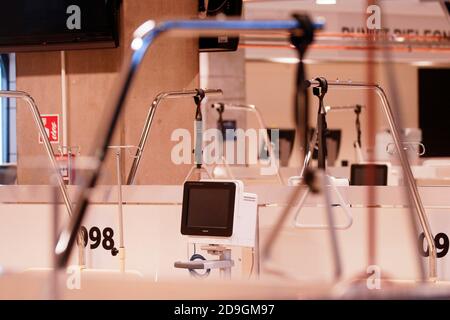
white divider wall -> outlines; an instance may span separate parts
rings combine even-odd
[[[148,277],[159,279],[177,277],[189,277],[188,271],[173,268],[174,261],[188,260],[187,241],[180,233],[181,205],[124,205],[124,221],[127,270],[136,270]],[[0,209],[0,266],[18,271],[30,268],[51,267],[51,238],[52,206],[47,204],[1,204]],[[302,230],[293,228],[293,215],[288,221],[280,238],[274,247],[273,260],[277,266],[301,280],[309,281],[318,280],[331,280],[333,267],[328,234],[326,230]],[[409,228],[408,213],[405,208],[386,207],[376,209],[378,220],[377,233],[378,265],[383,276],[399,279],[416,279],[418,274],[414,255],[418,249],[418,238],[412,238]],[[104,232],[105,228],[112,228],[114,232],[113,239],[117,248],[118,241],[116,205],[92,205],[83,225],[90,231],[95,227],[100,229],[102,236],[97,248],[89,249],[95,242],[96,237],[90,237],[87,249],[87,263],[89,268],[110,269],[119,270],[119,259],[103,248]],[[366,251],[367,247],[366,224],[366,208],[352,208],[354,219],[353,227],[338,232],[345,277],[351,277],[366,271]],[[431,224],[434,234],[443,233],[450,234],[450,221],[447,207],[428,208]],[[278,207],[259,207],[261,244],[282,209]],[[302,214],[302,223],[320,223],[324,215],[322,208],[307,208]],[[233,277],[241,277],[244,263],[248,267],[248,256],[241,254],[241,248],[233,249],[233,255],[236,265],[233,270]],[[438,274],[440,280],[450,280],[449,253],[438,260]],[[335,209],[338,224],[343,215],[340,209]],[[74,251],[70,264],[77,264],[75,251]],[[60,210],[62,219],[66,220],[64,211]],[[218,277],[218,271],[212,273],[212,277]],[[268,275],[263,272],[262,277]]]
[[[126,270],[137,270],[145,276],[152,277],[156,280],[166,277],[188,277],[188,271],[174,268],[174,261],[188,261],[193,252],[192,247],[188,249],[186,238],[180,234],[181,205],[124,205],[124,239],[126,250]],[[52,266],[52,233],[53,209],[51,205],[43,204],[7,204],[0,206],[0,266],[8,270],[21,271],[30,268],[47,268]],[[83,225],[90,234],[86,249],[86,260],[87,268],[119,270],[119,260],[118,256],[113,257],[109,248],[111,243],[105,242],[105,230],[110,227],[114,233],[113,237],[114,245],[118,250],[119,240],[116,205],[91,205]],[[235,263],[232,274],[237,277],[241,275],[241,248],[235,248],[232,255]],[[77,253],[74,249],[70,262],[71,266],[77,264]],[[61,220],[67,221],[66,215],[62,206],[60,213]],[[209,259],[213,259],[218,257],[210,257],[197,246],[197,251]],[[98,235],[97,227],[101,234],[101,239],[96,247]],[[211,277],[218,277],[218,271],[211,271]]]

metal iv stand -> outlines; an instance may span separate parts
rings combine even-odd
[[[185,181],[189,181],[194,173],[194,172],[198,172],[198,176],[193,180],[200,180],[202,177],[201,172],[204,171],[210,180],[213,177],[203,164],[203,118],[201,109],[201,105],[205,97],[205,92],[201,89],[196,89],[197,93],[194,97],[194,100],[196,105],[196,109],[194,127],[194,147],[193,151],[194,157],[194,166],[190,170],[186,176]]]
[[[375,90],[375,91],[381,100],[384,112],[387,118],[391,132],[401,165],[404,174],[406,178],[406,185],[408,193],[413,205],[422,229],[425,235],[430,252],[429,257],[429,279],[434,281],[437,277],[437,253],[433,235],[417,186],[416,182],[411,169],[408,158],[401,141],[401,135],[392,109],[383,88],[377,84],[368,84],[362,83],[333,81],[335,82],[328,82],[328,85],[343,88],[353,88]],[[310,85],[317,86],[318,84],[317,80],[309,81]],[[411,209],[411,219],[415,222],[414,213]]]
[[[119,237],[119,249],[115,248],[115,247],[110,251],[113,256],[119,255],[120,267],[120,272],[125,272],[125,264],[126,256],[124,240],[124,227],[123,211],[122,188],[122,168],[121,164],[122,156],[122,150],[137,149],[136,154],[134,157],[136,159],[137,156],[140,155],[140,151],[139,147],[128,145],[121,146],[109,146],[109,148],[115,150],[116,158],[117,183],[118,191],[118,215]]]
[[[127,185],[131,185],[134,183],[137,172],[139,168],[140,162],[145,149],[148,138],[154,118],[157,109],[162,102],[166,99],[177,99],[190,97],[194,97],[198,93],[197,90],[184,90],[182,91],[168,91],[159,93],[155,98],[152,103],[146,118],[138,146],[138,150],[135,156],[127,178]],[[202,89],[206,96],[214,96],[223,94],[221,89]]]
[[[355,123],[356,133],[357,138],[353,145],[355,150],[356,158],[356,162],[361,163],[365,161],[363,156],[361,147],[362,147],[361,135],[362,135],[360,119],[360,115],[364,106],[358,104],[354,106],[325,106],[325,112],[327,113],[331,111],[344,111],[353,110],[356,115]],[[315,147],[314,145],[317,140],[317,128],[315,128],[313,134],[311,138],[311,143],[308,149],[307,154],[304,160],[304,163],[299,176],[302,177],[306,168],[309,166],[312,158],[313,151]]]
[[[275,164],[277,167],[277,178],[279,183],[282,184],[284,183],[280,174],[278,163],[268,134],[266,128],[267,128],[263,120],[262,116],[260,112],[255,105],[245,104],[234,104],[218,103],[214,103],[211,107],[216,109],[219,114],[219,120],[221,127],[223,133],[223,122],[222,115],[226,108],[228,110],[233,110],[246,111],[254,113],[257,119],[259,126],[264,129],[263,139],[268,151],[269,156],[271,164]],[[222,157],[225,165],[230,176],[232,177],[232,174],[229,165],[224,157]]]
[[[72,202],[69,196],[68,191],[63,178],[54,154],[52,146],[46,133],[45,128],[42,122],[39,110],[32,96],[26,92],[20,91],[8,91],[0,90],[0,97],[18,99],[22,100],[28,104],[31,113],[37,129],[42,138],[44,148],[46,152],[54,172],[54,179],[56,179],[61,195],[62,195],[65,206],[70,218],[73,218],[73,213]],[[83,267],[85,266],[84,245],[83,235],[80,231],[78,234],[77,241],[79,250],[78,257],[79,266]]]
[[[304,224],[299,222],[299,216],[307,198],[312,190],[310,185],[301,197],[294,220],[296,228],[307,229],[324,229],[333,228],[343,230],[350,228],[353,223],[353,218],[349,209],[349,205],[346,202],[336,186],[334,177],[332,177],[326,174],[326,165],[327,149],[326,145],[327,125],[326,118],[327,110],[324,104],[324,98],[328,90],[328,83],[326,79],[322,78],[315,78],[321,84],[313,89],[313,94],[319,98],[319,105],[317,117],[317,125],[310,143],[309,149],[305,158],[305,165],[302,169],[300,177],[291,177],[290,181],[295,180],[295,178],[304,179],[305,171],[309,166],[312,153],[315,145],[317,145],[318,153],[318,168],[323,171],[325,184],[323,188],[326,195],[330,192],[326,188],[329,186],[338,199],[338,204],[343,210],[347,219],[346,223],[342,225],[333,225],[333,226],[322,224]],[[331,210],[331,208],[326,207]]]
[[[148,49],[156,38],[169,31],[179,30],[190,31],[188,36],[199,35],[215,35],[219,34],[237,35],[245,31],[258,31],[262,32],[286,30],[300,39],[305,34],[311,39],[314,31],[323,27],[323,23],[313,23],[308,19],[298,16],[289,20],[175,20],[167,21],[157,24],[150,20],[141,25],[135,32],[131,46],[134,51],[129,65],[125,65],[122,85],[119,90],[116,102],[111,109],[111,116],[107,124],[100,133],[99,143],[94,150],[99,161],[99,165],[89,178],[87,185],[80,193],[77,203],[76,211],[69,224],[60,235],[55,251],[59,269],[65,267],[69,259],[71,250],[75,242],[77,234],[87,210],[89,203],[90,190],[96,186],[100,173],[100,168],[106,157],[106,153],[125,102],[137,71]]]
[[[406,185],[409,198],[412,204],[411,211],[411,222],[416,225],[415,214],[416,213],[420,224],[426,238],[429,249],[429,271],[428,278],[433,281],[437,278],[437,253],[433,235],[426,214],[406,153],[402,145],[400,132],[391,106],[383,89],[380,85],[347,81],[342,82],[338,80],[336,81],[328,81],[328,86],[335,87],[341,89],[375,90],[382,103],[383,110],[387,118],[396,149],[400,160],[401,166],[406,177]],[[280,232],[284,222],[291,210],[288,209],[280,216],[275,228],[272,231],[263,249],[263,255],[265,258],[269,257],[274,242],[277,238]],[[322,84],[316,79],[306,81],[307,86],[319,86]],[[298,190],[293,196],[291,200],[296,199],[299,194]],[[421,266],[419,260],[419,269],[422,270]]]

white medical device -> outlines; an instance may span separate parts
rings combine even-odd
[[[188,269],[192,276],[202,278],[207,277],[212,269],[219,269],[223,278],[229,279],[234,262],[231,257],[231,251],[230,246],[248,247],[256,248],[257,218],[257,194],[244,193],[244,186],[241,180],[203,180],[201,181],[186,181],[184,187],[181,226],[181,233],[189,237],[187,242],[202,245],[201,249],[212,255],[219,256],[218,260],[208,260],[195,252],[188,262],[178,261],[174,263],[175,268],[181,268]],[[196,270],[205,270],[204,274],[199,274]]]
[[[182,212],[181,231],[183,235],[189,236],[189,242],[199,244],[210,244],[230,246],[251,247],[255,247],[257,215],[257,194],[244,193],[244,186],[242,181],[234,180],[204,180],[200,181],[189,181],[184,184],[184,188]]]

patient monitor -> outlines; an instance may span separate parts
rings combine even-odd
[[[184,184],[181,227],[181,233],[189,237],[188,241],[191,243],[204,244],[213,244],[229,246],[255,247],[257,212],[257,194],[244,193],[244,186],[242,181],[232,180],[206,180],[197,182],[189,181]]]
[[[184,183],[181,226],[181,233],[188,237],[188,242],[202,245],[201,249],[212,255],[218,256],[218,260],[208,260],[197,252],[186,262],[178,261],[173,265],[177,268],[188,269],[193,277],[207,277],[212,269],[219,269],[223,278],[230,278],[234,262],[231,257],[231,246],[256,248],[257,214],[257,194],[245,193],[243,182],[235,180],[204,180],[196,182],[190,181]],[[198,269],[206,271],[202,274],[197,273]]]

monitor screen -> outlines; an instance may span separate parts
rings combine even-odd
[[[205,0],[199,0],[199,7],[200,11],[204,10],[206,9],[208,17],[214,17],[218,15],[224,15],[230,17],[239,17],[242,15],[243,1],[241,0],[211,0],[207,1],[207,8],[205,8]],[[235,51],[238,49],[239,41],[239,37],[231,37],[224,35],[220,35],[217,37],[199,37],[199,50],[202,52],[231,51]]]
[[[233,227],[233,222],[236,187],[234,183],[226,182],[186,182],[184,186],[184,192],[182,214],[182,220],[181,233],[185,235],[221,236],[228,237],[232,235]]]
[[[422,68],[418,70],[419,92],[419,124],[422,131],[422,142],[426,147],[426,151],[423,157],[450,157],[450,130],[448,130],[448,124],[450,116],[450,109],[448,106],[448,98],[447,91],[450,85],[450,68]]]
[[[353,164],[351,167],[351,178],[350,185],[367,186],[367,185],[378,186],[386,186],[387,184],[388,169],[387,165],[379,164]],[[370,179],[370,170],[374,170],[374,179]]]
[[[12,1],[3,1],[0,13],[0,52],[10,51],[60,50],[114,47],[118,46],[119,34],[119,20],[120,0],[16,0]]]

